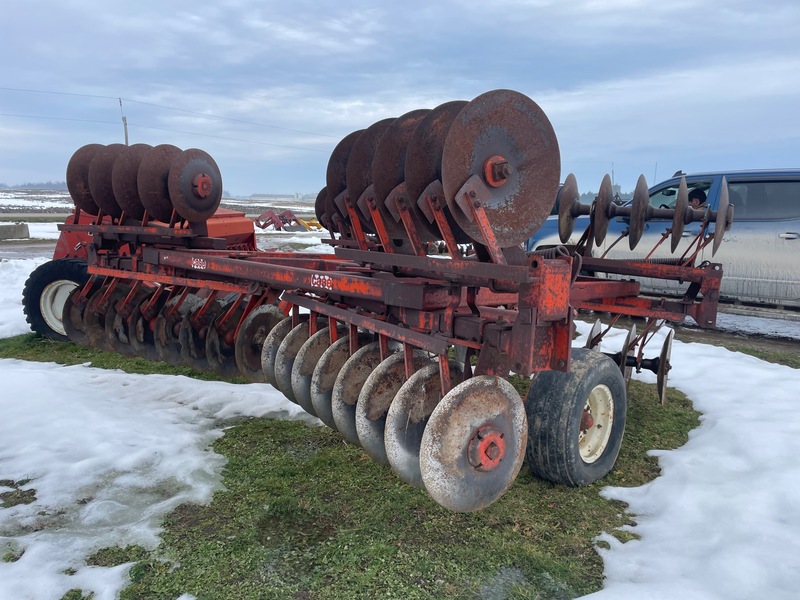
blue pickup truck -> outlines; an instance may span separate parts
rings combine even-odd
[[[685,176],[690,194],[695,189],[703,190],[707,198],[706,204],[715,210],[719,200],[723,177],[727,180],[730,203],[735,206],[734,222],[712,260],[710,246],[699,259],[722,263],[724,271],[721,288],[722,299],[744,303],[776,306],[796,310],[800,309],[800,169],[693,173]],[[666,229],[671,226],[671,221],[655,219],[648,221],[642,239],[632,252],[625,241],[608,251],[608,257],[640,258],[645,256],[656,243]],[[681,174],[649,188],[649,202],[655,208],[672,208],[675,204]],[[528,251],[561,245],[558,233],[558,216],[553,214],[526,243]],[[653,258],[680,256],[699,230],[700,223],[691,223],[683,233],[684,240],[672,255],[667,242],[658,248]],[[627,219],[619,217],[611,220],[608,234],[600,248],[594,248],[595,256],[604,253],[628,225]],[[670,282],[642,281],[643,290],[663,294],[674,293],[686,287]],[[579,217],[567,246],[576,244],[588,224],[588,217]]]

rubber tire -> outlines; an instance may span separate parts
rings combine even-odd
[[[89,279],[86,261],[79,259],[57,259],[45,263],[36,268],[29,276],[24,286],[23,293],[23,309],[27,321],[35,333],[42,337],[58,341],[70,341],[66,334],[57,330],[47,322],[43,313],[41,304],[43,295],[48,288],[54,284],[58,285],[74,283],[75,287],[84,285]],[[59,321],[63,310],[63,303],[61,307],[53,307],[51,312],[59,317]]]
[[[598,351],[581,348],[573,348],[570,372],[548,371],[540,373],[534,378],[526,399],[526,408],[528,423],[528,443],[526,454],[528,465],[534,475],[543,479],[572,486],[585,486],[607,475],[612,469],[618,456],[624,433],[627,403],[624,377],[616,363]],[[581,456],[578,442],[583,409],[591,391],[598,385],[606,385],[609,389],[614,403],[612,429],[605,450],[593,463],[586,462]]]

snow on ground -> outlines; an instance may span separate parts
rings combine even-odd
[[[0,554],[25,552],[17,562],[0,562],[0,598],[58,599],[66,590],[77,587],[95,592],[95,599],[112,598],[126,583],[127,565],[111,569],[83,566],[83,558],[97,548],[117,544],[156,545],[160,517],[183,501],[206,501],[219,482],[222,458],[207,450],[211,441],[220,435],[224,420],[247,414],[300,418],[299,409],[267,385],[238,386],[157,375],[142,376],[95,369],[88,365],[70,367],[0,359],[0,374],[4,389],[0,399],[0,480],[27,480],[21,489],[36,489],[35,503],[0,510]],[[673,451],[654,451],[664,471],[659,478],[639,488],[605,488],[602,495],[627,502],[638,524],[631,529],[641,539],[622,544],[606,533],[597,538],[611,546],[600,550],[605,565],[606,587],[590,598],[637,599],[796,599],[800,578],[800,468],[793,454],[800,431],[797,409],[800,371],[706,344],[675,342],[673,348],[670,384],[687,394],[703,417],[685,446]],[[25,278],[41,259],[0,261],[0,336],[27,331],[19,300]],[[604,350],[619,350],[624,331],[604,339]],[[655,376],[645,371],[635,376],[652,383]],[[580,333],[587,334],[590,324],[578,323]],[[658,337],[652,347],[661,348]]]

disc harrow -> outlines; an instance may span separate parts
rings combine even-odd
[[[684,185],[674,210],[650,207],[642,177],[630,208],[612,204],[610,180],[604,179],[593,205],[581,205],[575,176],[568,175],[559,193],[561,159],[556,136],[546,115],[532,99],[511,90],[495,90],[468,101],[456,101],[378,121],[344,137],[332,152],[315,205],[316,216],[330,233],[331,252],[308,254],[256,250],[252,223],[241,213],[219,209],[223,183],[217,165],[206,152],[167,145],[84,145],[69,161],[67,177],[76,212],[61,228],[63,236],[82,236],[90,279],[70,293],[63,307],[64,329],[75,342],[269,384],[410,484],[425,489],[435,501],[454,511],[477,511],[497,501],[513,483],[526,455],[533,474],[558,483],[583,486],[608,474],[616,459],[625,425],[626,383],[632,369],[654,371],[663,400],[670,366],[671,333],[655,358],[643,351],[662,323],[692,318],[702,327],[714,326],[721,266],[695,262],[699,249],[711,243],[716,248],[733,212],[725,203],[718,212],[689,210]],[[671,263],[595,258],[591,248],[606,238],[609,219],[622,215],[629,219],[629,247],[639,244],[644,223],[656,217],[670,219],[673,252],[687,222],[704,223],[694,251]],[[560,193],[559,232],[566,243],[580,214],[592,216],[579,245],[526,254],[521,245],[549,216]],[[643,297],[635,277],[657,277],[689,283],[680,301]],[[571,348],[578,309],[614,314],[610,326],[595,325],[584,348]],[[632,327],[619,351],[605,352],[603,338],[620,316],[644,318],[641,334]],[[510,372],[534,379],[525,401],[505,379]],[[623,280],[584,274],[597,272],[624,275]]]

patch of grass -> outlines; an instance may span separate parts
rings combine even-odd
[[[86,558],[86,564],[90,566],[112,567],[131,562],[140,561],[146,558],[148,553],[145,549],[137,545],[129,545],[124,548],[116,547],[103,548]]]
[[[29,483],[31,479],[24,479],[16,482],[12,480],[0,480],[0,486],[12,488],[12,490],[0,493],[0,507],[5,508],[9,508],[13,506],[33,503],[36,499],[36,489],[29,489],[23,490],[21,488]]]
[[[209,371],[198,371],[185,367],[175,367],[160,361],[150,361],[140,358],[123,356],[113,352],[106,352],[93,348],[82,347],[70,342],[61,342],[44,339],[32,333],[8,338],[0,339],[0,358],[14,358],[31,361],[52,362],[67,365],[90,363],[97,368],[119,369],[128,373],[148,374],[153,373],[185,376],[207,381],[227,381],[233,383],[248,383],[244,377],[240,376],[224,379]]]
[[[92,600],[94,597],[94,593],[90,592],[85,594],[84,591],[79,589],[71,589],[62,596],[60,600]]]
[[[764,350],[740,345],[726,344],[724,346],[730,350],[747,354],[766,361],[784,365],[794,368],[800,369],[800,343],[796,353]]]
[[[469,514],[452,513],[435,504],[424,491],[403,484],[388,468],[377,464],[334,432],[298,423],[253,419],[229,429],[213,448],[228,458],[223,485],[208,506],[182,505],[166,518],[161,546],[131,570],[132,585],[122,592],[122,598],[175,597],[187,592],[202,598],[294,598],[449,597],[572,598],[601,588],[603,562],[595,551],[593,539],[603,531],[614,532],[623,542],[636,536],[618,528],[634,523],[620,504],[603,499],[597,492],[606,485],[638,486],[658,475],[657,462],[645,453],[652,448],[675,448],[683,443],[699,419],[686,398],[671,389],[668,405],[660,407],[654,387],[633,381],[630,394],[629,427],[616,468],[606,479],[585,488],[571,488],[533,479],[526,466],[508,493],[485,511]]]
[[[6,545],[8,549],[3,553],[2,557],[2,561],[6,563],[10,563],[15,562],[21,558],[25,550],[10,543]]]

